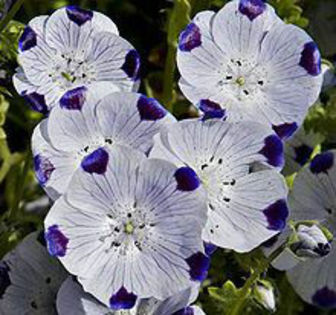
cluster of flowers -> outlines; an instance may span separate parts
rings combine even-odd
[[[119,36],[116,25],[104,15],[71,6],[58,10],[50,16],[41,16],[33,19],[25,29],[19,43],[19,60],[21,67],[14,79],[15,88],[35,109],[49,115],[35,129],[32,140],[36,177],[54,203],[45,220],[44,238],[39,234],[30,234],[16,250],[5,257],[0,269],[6,285],[1,287],[0,309],[7,314],[18,314],[30,308],[52,311],[56,293],[58,314],[104,314],[110,310],[120,314],[204,314],[198,306],[188,306],[197,298],[198,284],[206,278],[211,253],[218,247],[247,253],[285,229],[288,215],[286,183],[280,172],[284,163],[283,141],[291,136],[301,124],[309,108],[318,98],[322,82],[320,54],[315,44],[304,31],[279,19],[272,7],[260,0],[233,0],[217,13],[207,11],[199,13],[180,35],[177,57],[182,92],[200,111],[200,118],[178,121],[154,99],[136,93],[139,86],[139,55],[130,44]],[[323,221],[327,218],[334,230],[336,204],[333,184],[336,180],[336,172],[333,168],[334,151],[316,157],[297,179],[293,194],[293,217]],[[336,302],[336,283],[329,276],[302,286],[307,270],[298,268],[290,279],[305,289],[302,295],[307,301],[326,306]],[[66,279],[67,273],[42,250],[43,238],[51,256],[56,256],[72,276]],[[305,265],[312,277],[316,277],[310,265]],[[22,293],[29,286],[29,292]]]

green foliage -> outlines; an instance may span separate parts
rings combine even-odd
[[[18,40],[24,26],[23,24],[15,21],[11,21],[8,25],[4,30],[4,31],[0,33],[0,52],[1,50],[0,59],[0,65],[10,60],[14,60],[15,59],[17,54]]]
[[[218,314],[226,314],[229,309],[240,299],[241,289],[236,288],[236,287],[232,281],[228,280],[224,284],[221,288],[216,287],[212,287],[208,288],[209,295],[211,299],[213,299],[216,305],[217,305],[217,310],[221,312]]]
[[[296,24],[297,25],[304,28],[308,26],[309,22],[308,19],[302,16],[303,11],[301,7],[299,6],[300,0],[272,0],[268,2],[276,8],[277,13],[288,23]]]
[[[334,142],[336,133],[336,90],[333,88],[328,97],[329,98],[325,105],[321,102],[316,103],[315,105],[311,107],[307,116],[304,123],[304,126],[307,131],[312,131],[320,134],[330,141]]]

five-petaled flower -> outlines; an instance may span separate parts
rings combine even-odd
[[[56,314],[55,303],[55,298],[58,291],[63,282],[67,277],[67,273],[58,261],[51,258],[48,253],[43,235],[43,232],[35,232],[30,234],[13,250],[6,255],[0,263],[0,314],[6,314],[10,315],[19,314]]]
[[[288,211],[286,203],[287,191],[283,178],[276,170],[283,165],[283,147],[282,142],[272,129],[255,122],[247,122],[231,123],[215,119],[211,119],[204,121],[193,119],[176,123],[155,136],[155,143],[150,155],[151,157],[167,159],[179,166],[187,166],[195,171],[208,193],[208,221],[203,234],[204,241],[225,248],[233,249],[240,252],[246,252],[251,250],[280,231],[285,227]]]
[[[285,24],[275,13],[273,8],[262,0],[234,0],[225,5],[218,13],[207,11],[199,13],[180,35],[177,57],[178,68],[181,74],[180,87],[185,96],[202,111],[217,110],[224,107],[229,120],[245,120],[258,121],[264,124],[271,125],[281,138],[285,139],[291,136],[302,122],[309,108],[318,98],[322,82],[320,53],[315,43],[304,31],[293,25]],[[211,109],[207,104],[212,103]]]
[[[151,298],[164,299],[189,287],[191,283],[204,280],[209,266],[209,257],[205,255],[201,234],[206,221],[206,194],[194,172],[187,167],[179,168],[166,161],[155,159],[149,159],[142,153],[127,147],[117,145],[112,149],[106,149],[109,158],[103,174],[89,173],[80,167],[74,174],[65,194],[56,201],[45,220],[45,236],[50,253],[58,257],[70,273],[77,276],[85,291],[89,292],[102,302],[114,310],[131,308],[135,305],[137,298]]]
[[[336,188],[335,184],[336,178],[336,151],[334,150],[316,155],[309,165],[299,172],[294,181],[293,189],[289,196],[289,202],[291,210],[291,218],[295,221],[316,220],[327,228],[331,233],[336,234]],[[336,248],[333,241],[329,244],[322,240],[312,249],[320,258],[307,259],[286,272],[289,281],[297,292],[306,302],[311,303],[323,308],[336,308],[336,282],[335,284],[336,270],[334,267],[336,259]],[[315,241],[319,238],[315,237]]]
[[[137,52],[126,40],[120,37],[116,25],[107,17],[100,13],[87,10],[74,6],[68,6],[54,12],[51,16],[40,16],[33,19],[26,27],[19,41],[19,62],[21,67],[13,79],[16,89],[31,105],[33,109],[46,114],[52,108],[58,105],[65,93],[81,88],[91,88],[97,91],[102,95],[107,92],[120,91],[132,91],[138,88],[140,60]]]
[[[67,94],[61,102],[61,106],[53,109],[48,118],[42,121],[35,129],[32,139],[32,149],[34,156],[34,165],[37,178],[39,182],[51,198],[55,199],[65,191],[73,173],[79,167],[90,173],[100,174],[105,172],[109,157],[106,151],[106,147],[112,147],[116,144],[126,145],[146,153],[153,144],[153,137],[163,125],[166,125],[175,120],[173,116],[162,107],[155,99],[146,97],[140,94],[128,92],[118,92],[110,94],[102,98],[94,93],[90,93],[86,90],[78,89],[75,93]]]

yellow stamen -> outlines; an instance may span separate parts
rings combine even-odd
[[[240,86],[243,86],[245,83],[245,78],[243,77],[239,77],[236,79],[236,83]]]
[[[133,227],[132,222],[129,222],[125,224],[124,229],[127,234],[132,234],[134,230],[134,225]]]

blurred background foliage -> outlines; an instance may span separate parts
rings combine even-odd
[[[222,0],[82,0],[73,1],[21,0],[14,1],[0,0],[0,190],[0,258],[17,244],[25,235],[34,230],[42,228],[43,216],[50,205],[48,200],[34,178],[30,148],[30,140],[33,128],[43,118],[40,114],[32,111],[16,93],[11,82],[11,78],[17,66],[16,55],[18,39],[26,22],[38,15],[49,14],[58,8],[70,4],[76,4],[86,8],[100,11],[111,17],[118,26],[122,36],[130,41],[140,53],[142,60],[141,74],[143,79],[140,92],[156,97],[179,119],[197,116],[197,112],[185,99],[178,90],[177,84],[178,74],[176,70],[175,57],[178,34],[197,12],[206,9],[219,9],[228,1]],[[218,251],[214,254],[208,279],[204,282],[198,303],[202,305],[207,314],[229,314],[230,306],[238,299],[248,298],[243,308],[246,314],[269,314],[256,300],[252,285],[248,291],[241,289],[249,275],[256,270],[263,276],[267,268],[264,264],[265,259],[259,249],[249,254],[240,255],[227,251]],[[323,56],[329,63],[333,72],[333,61],[336,54],[336,0],[269,0],[280,16],[287,22],[292,23],[304,28],[314,37],[321,49]],[[305,130],[321,134],[325,140],[322,144],[323,149],[335,147],[336,139],[336,88],[331,87],[322,92],[320,100],[312,107],[304,125]],[[269,267],[266,278],[276,285],[277,314],[336,314],[332,312],[322,311],[302,302],[289,285],[284,274]]]

